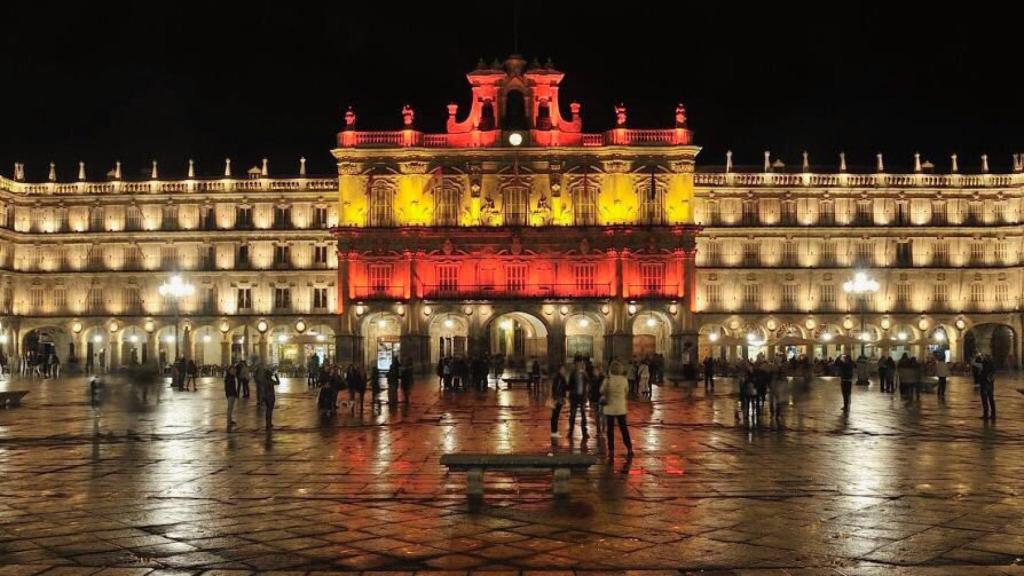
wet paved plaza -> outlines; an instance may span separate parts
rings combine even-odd
[[[550,473],[487,473],[485,503],[471,508],[465,497],[466,477],[438,465],[441,454],[460,451],[529,452],[604,450],[596,440],[550,440],[546,402],[523,389],[441,394],[434,380],[418,381],[411,407],[318,423],[314,397],[302,380],[286,380],[279,391],[275,430],[265,433],[253,397],[236,408],[237,429],[226,432],[222,386],[215,378],[202,381],[198,392],[161,391],[142,404],[118,386],[98,410],[88,405],[84,380],[4,382],[0,388],[32,389],[21,408],[0,411],[0,576],[29,574],[84,575],[303,573],[340,571],[393,572],[554,571],[617,574],[638,570],[724,574],[1024,574],[1024,409],[1023,380],[1002,376],[996,385],[1001,419],[992,424],[980,420],[980,403],[968,380],[953,379],[944,405],[929,393],[913,404],[871,388],[855,390],[851,415],[843,417],[838,381],[822,379],[794,399],[781,422],[749,425],[739,421],[732,386],[722,381],[714,395],[668,386],[655,388],[652,402],[631,402],[629,419],[637,456],[631,463],[602,464],[572,479],[572,498],[565,503],[550,496]]]

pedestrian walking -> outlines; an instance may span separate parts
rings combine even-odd
[[[227,427],[229,430],[236,424],[233,420],[233,414],[234,406],[238,396],[238,380],[236,371],[234,366],[229,366],[224,378],[224,387],[227,404]]]
[[[856,364],[852,359],[849,354],[843,354],[837,364],[840,380],[843,399],[843,412],[849,412],[851,404],[852,387]]]
[[[605,418],[605,424],[608,461],[613,461],[615,452],[614,439],[615,424],[617,423],[621,433],[622,441],[627,450],[626,459],[632,459],[634,454],[628,429],[626,416],[628,407],[627,403],[628,389],[629,385],[623,373],[624,369],[621,363],[614,360],[609,367],[609,374],[600,387],[602,408]]]
[[[559,438],[558,425],[562,409],[564,405],[565,399],[567,393],[569,373],[567,366],[563,365],[554,375],[551,388],[552,394],[552,409],[550,423],[550,432],[552,438]]]

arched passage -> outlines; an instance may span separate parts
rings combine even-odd
[[[572,358],[579,357],[591,359],[596,362],[601,362],[603,358],[605,328],[602,318],[597,314],[580,312],[567,317],[565,321],[566,345],[566,358]]]
[[[500,355],[504,357],[506,366],[522,368],[526,366],[527,361],[531,361],[535,358],[543,365],[547,360],[547,346],[548,330],[542,321],[533,315],[522,312],[510,312],[498,316],[492,319],[489,330],[490,346],[490,354],[495,355]]]
[[[21,349],[24,357],[46,357],[51,354],[56,354],[62,364],[69,361],[78,353],[73,340],[64,328],[56,326],[46,326],[33,329],[23,335]],[[9,350],[5,347],[3,351],[5,355],[9,355]]]
[[[441,313],[435,315],[430,322],[428,330],[430,341],[430,361],[432,366],[436,365],[442,357],[467,356],[467,342],[469,330],[469,323],[467,318],[460,314]]]
[[[965,357],[969,360],[977,354],[990,354],[997,369],[1005,369],[1020,361],[1015,357],[1016,341],[1017,336],[1013,328],[1005,324],[991,323],[982,323],[974,326],[967,331],[964,338]]]
[[[670,348],[671,328],[671,321],[665,314],[655,311],[643,311],[635,317],[632,324],[633,344],[633,356],[641,358],[656,354],[666,354]]]
[[[364,363],[367,368],[375,366],[382,371],[388,370],[394,360],[401,358],[402,318],[392,313],[376,313],[367,316],[362,323],[362,332],[364,336]]]

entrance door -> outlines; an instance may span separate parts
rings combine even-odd
[[[396,359],[400,357],[400,341],[398,337],[391,337],[384,336],[378,337],[377,350],[377,367],[381,372],[385,372],[390,369],[392,362]]]

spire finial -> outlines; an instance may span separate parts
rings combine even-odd
[[[807,151],[803,151],[802,156],[802,169],[805,173],[809,172],[809,155]]]
[[[14,169],[14,179],[17,181],[22,181],[25,179],[24,172],[24,164],[19,162],[15,162]]]
[[[732,156],[733,154],[731,150],[726,151],[726,165],[725,169],[726,173],[731,173],[733,166]]]
[[[152,160],[151,173],[151,179],[156,181],[159,177],[158,172],[158,163],[156,159]]]
[[[981,154],[981,169],[982,173],[988,173],[989,171],[988,154]]]
[[[847,165],[846,161],[845,152],[840,152],[839,157],[840,155],[840,164],[839,168],[840,172],[846,172],[847,170]]]
[[[225,161],[224,176],[227,177],[231,177],[231,162],[230,158],[226,158]]]
[[[114,174],[114,179],[118,180],[122,180],[122,176],[121,161],[115,161]]]
[[[884,162],[882,153],[876,153],[876,171],[879,173],[884,173]]]
[[[187,177],[192,180],[195,176],[194,160],[189,158],[188,163],[188,168]]]
[[[770,151],[765,149],[764,154],[764,172],[766,173],[771,171],[770,158]]]
[[[306,158],[304,157],[300,157],[300,161],[299,174],[301,176],[306,176]]]
[[[51,161],[49,164],[48,180],[52,182],[56,181],[56,174],[55,163]]]
[[[85,165],[85,161],[79,161],[79,165],[78,180],[83,181],[86,179]]]
[[[266,178],[269,174],[268,167],[268,159],[263,157],[262,161],[261,172],[261,176]]]
[[[953,173],[957,173],[958,171],[958,158],[956,153],[952,153],[954,154],[951,154],[951,172]]]
[[[920,153],[916,152],[914,154],[914,173],[921,173],[922,169],[920,157]]]

